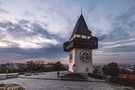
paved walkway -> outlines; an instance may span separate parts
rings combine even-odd
[[[55,72],[45,72],[43,73],[38,74],[40,75],[25,76],[21,75],[20,78],[14,78],[5,80],[1,80],[0,83],[14,83],[22,85],[26,90],[134,90],[129,88],[123,86],[110,84],[105,82],[100,82],[100,80],[91,78],[88,79],[92,80],[90,82],[84,81],[68,81],[54,80],[57,79],[57,73]]]
[[[27,76],[21,75],[18,77],[22,78],[33,79],[37,79],[50,80],[61,80],[61,79],[57,77],[57,72],[48,72],[50,73],[42,72],[44,73],[40,73],[39,75],[35,75]],[[94,78],[88,77],[88,81],[95,82],[105,82],[105,80],[96,79]],[[62,71],[62,72],[59,73],[61,74],[68,73],[66,71]]]

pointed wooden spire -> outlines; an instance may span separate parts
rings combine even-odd
[[[82,14],[81,14],[76,24],[72,34],[71,37],[71,38],[76,34],[87,35],[91,35],[91,31],[89,31],[89,30],[86,23]]]

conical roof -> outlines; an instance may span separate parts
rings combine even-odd
[[[91,31],[89,31],[89,30],[86,23],[82,14],[81,14],[79,18],[80,19],[78,19],[72,34],[71,37],[71,39],[74,35],[75,34],[89,35],[91,35]]]

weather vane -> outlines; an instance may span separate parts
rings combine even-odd
[[[82,8],[81,10],[81,15],[82,13]]]

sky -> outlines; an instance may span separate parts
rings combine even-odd
[[[81,13],[81,10],[89,29],[92,33],[92,35],[98,37],[99,41],[99,45],[98,49],[93,50],[93,63],[97,64],[113,62],[124,63],[135,63],[135,0],[0,0],[0,63],[13,62],[25,62],[31,60],[60,61],[67,63],[68,61],[68,53],[63,51],[63,43],[68,40]]]

